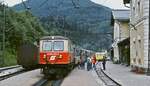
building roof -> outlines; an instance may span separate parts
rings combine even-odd
[[[113,19],[123,21],[129,21],[130,10],[124,9],[116,9],[118,10],[114,10],[112,11]]]
[[[41,40],[59,40],[57,39],[62,40],[70,40],[66,37],[62,36],[45,36],[40,39]]]

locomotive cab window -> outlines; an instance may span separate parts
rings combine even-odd
[[[45,51],[51,51],[52,49],[52,42],[50,41],[43,41],[43,43],[42,50]]]
[[[54,51],[63,51],[64,49],[64,42],[62,41],[54,41],[53,45],[55,45],[53,47]]]

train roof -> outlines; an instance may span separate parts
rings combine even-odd
[[[94,54],[106,54],[106,52],[97,52]]]
[[[69,38],[62,36],[45,36],[40,39],[41,40],[51,40],[58,39],[56,40],[60,39],[65,40],[69,40]]]

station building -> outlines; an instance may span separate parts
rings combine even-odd
[[[150,40],[149,23],[149,0],[123,0],[123,2],[125,6],[130,8],[130,24],[129,22],[130,26],[130,62],[132,70],[139,73],[148,73],[146,74],[150,75],[150,50],[149,52],[150,48]]]
[[[125,9],[115,9],[117,10],[113,10],[112,13],[112,23],[114,27],[113,30],[113,45],[112,43],[113,51],[113,61],[116,63],[122,63],[120,64],[130,65],[130,44],[129,39],[130,41],[129,34],[129,24],[128,26],[129,20],[129,15],[130,11]]]

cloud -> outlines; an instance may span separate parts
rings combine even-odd
[[[105,6],[109,7],[113,9],[126,9],[128,8],[124,7],[123,2],[123,0],[90,0],[95,3],[104,5]],[[22,2],[22,0],[9,0],[4,0],[5,4],[7,4],[9,6],[14,6],[14,5]],[[23,0],[23,1],[27,1],[25,0]],[[0,0],[1,1],[3,0]]]
[[[93,2],[104,5],[105,6],[109,7],[113,9],[127,9],[123,4],[123,0],[90,0]]]
[[[4,0],[4,3],[9,6],[15,6],[13,5],[18,4],[22,2],[22,0],[9,0]],[[23,1],[27,1],[25,0],[23,0]]]

